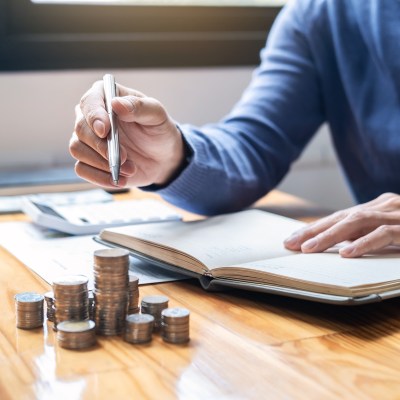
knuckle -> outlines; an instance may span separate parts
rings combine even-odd
[[[393,238],[394,233],[394,229],[392,225],[382,225],[377,228],[377,233],[386,237]]]
[[[357,247],[362,250],[367,249],[371,247],[372,239],[370,237],[366,236],[365,236],[361,238],[360,237]]]
[[[359,221],[370,218],[371,213],[365,210],[357,210],[353,212],[352,212],[348,217],[350,221],[354,222],[355,221]]]
[[[156,99],[152,97],[149,97],[147,98],[149,102],[151,102],[154,106],[159,107],[161,108],[162,106],[160,102],[161,101],[159,101]]]
[[[76,133],[78,136],[82,133],[86,126],[86,122],[84,118],[81,118],[76,121],[74,129]]]
[[[335,243],[335,235],[333,231],[329,230],[325,232],[320,234],[317,238],[319,242],[330,243]]]
[[[385,200],[391,199],[392,197],[397,196],[393,193],[391,192],[387,192],[382,194],[378,197],[378,199]]]
[[[87,92],[81,97],[79,105],[80,109],[83,110],[86,105],[86,104],[88,100],[89,95],[89,91]]]
[[[134,112],[138,112],[143,106],[143,100],[141,98],[137,97],[132,97],[131,99],[132,107],[132,111]]]
[[[95,137],[94,148],[97,152],[98,153],[104,157],[108,156],[107,155],[107,149],[103,140],[97,137]]]
[[[102,86],[103,85],[103,81],[102,80],[98,80],[96,81],[92,84],[92,88],[95,88],[100,85]]]
[[[397,196],[394,195],[390,197],[387,197],[386,202],[387,206],[391,209],[396,209],[400,208],[400,196],[397,195]]]
[[[337,211],[332,214],[331,217],[334,222],[338,222],[345,218],[347,215],[346,211],[344,210],[339,210],[341,211]]]
[[[92,128],[94,121],[95,121],[97,117],[97,113],[95,109],[91,108],[90,107],[85,116],[86,120]]]
[[[81,113],[80,104],[76,104],[74,110],[75,110],[75,114],[77,118],[78,117],[83,113]]]
[[[74,139],[71,139],[70,142],[69,147],[69,151],[72,157],[76,159],[78,159],[80,151],[80,145],[78,141]]]
[[[78,161],[75,163],[74,170],[76,174],[77,175],[81,177],[82,177],[82,164]]]

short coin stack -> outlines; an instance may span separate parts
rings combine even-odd
[[[168,307],[169,298],[165,296],[160,295],[156,296],[146,296],[142,299],[141,304],[141,310],[142,314],[151,314],[154,318],[154,324],[153,331],[159,331],[161,324],[161,312]]]
[[[190,311],[184,308],[176,307],[172,308],[164,309],[161,314],[161,335],[164,341],[176,344],[185,343],[189,341],[189,321]]]
[[[47,318],[50,322],[54,322],[55,314],[54,297],[54,293],[51,291],[44,293],[44,298],[46,302],[46,314]]]
[[[57,340],[61,347],[68,349],[82,349],[90,347],[96,344],[96,340],[95,323],[91,320],[87,320],[85,321],[65,321],[58,323],[57,328]]]
[[[81,321],[89,319],[88,296],[88,277],[81,275],[67,275],[56,279],[53,281],[53,285],[55,312],[54,326],[56,330],[59,322],[66,321]]]
[[[115,249],[108,249],[96,250],[94,253],[94,286],[95,308],[95,320],[97,333],[101,335],[117,335],[122,334],[125,322],[128,298],[128,285],[129,279],[128,275],[129,263],[129,252],[126,250],[113,248]]]
[[[145,343],[151,341],[154,321],[154,316],[147,314],[131,314],[126,317],[126,322],[124,336],[124,340],[130,343],[138,344],[139,343]]]
[[[128,315],[132,314],[136,314],[140,312],[139,301],[139,281],[138,277],[134,276],[129,276],[128,302],[128,308],[127,313]]]
[[[32,329],[43,326],[44,316],[44,296],[33,292],[24,292],[14,295],[16,311],[16,324],[18,328],[25,329]]]

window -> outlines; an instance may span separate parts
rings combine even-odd
[[[98,0],[0,0],[0,69],[4,71],[17,70],[36,70],[90,68],[180,67],[207,66],[253,65],[258,63],[258,54],[264,43],[268,31],[284,0]]]

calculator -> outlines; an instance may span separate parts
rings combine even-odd
[[[73,235],[79,235],[98,234],[103,228],[136,224],[160,222],[178,220],[183,217],[170,206],[158,200],[152,199],[145,199],[114,201],[82,204],[54,205],[48,202],[40,202],[28,196],[22,200],[22,209],[32,220],[37,225]]]

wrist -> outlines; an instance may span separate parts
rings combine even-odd
[[[178,138],[178,142],[175,148],[172,152],[173,156],[170,165],[172,166],[165,168],[165,172],[152,186],[159,188],[166,187],[178,177],[190,163],[193,157],[193,150],[185,139],[178,126],[177,128],[179,133]]]

